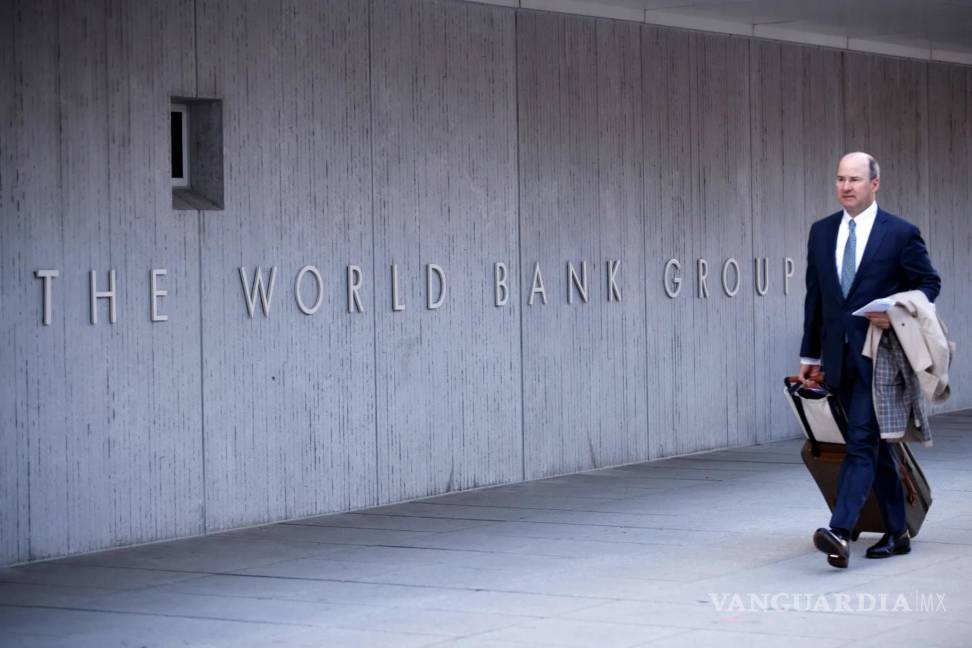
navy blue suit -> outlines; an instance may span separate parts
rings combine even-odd
[[[894,459],[886,443],[881,441],[872,401],[872,361],[861,354],[869,324],[868,318],[850,315],[854,311],[875,299],[918,288],[933,302],[939,293],[941,281],[930,261],[926,246],[916,226],[879,208],[861,260],[846,299],[841,290],[835,258],[838,231],[843,215],[842,210],[816,222],[811,227],[808,244],[804,329],[800,357],[821,358],[828,386],[837,393],[848,415],[847,455],[841,468],[837,501],[830,524],[832,528],[852,530],[872,488],[876,494],[888,532],[897,533],[906,528],[903,494]]]

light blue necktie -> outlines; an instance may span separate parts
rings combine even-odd
[[[856,271],[856,237],[855,230],[856,224],[852,218],[848,221],[849,233],[843,255],[841,270],[841,286],[844,297],[848,295],[849,291],[854,279]]]

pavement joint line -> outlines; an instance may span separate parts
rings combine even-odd
[[[571,493],[545,493],[506,491],[497,490],[488,494],[492,497],[497,499],[516,498],[528,498],[553,501],[567,499],[588,500],[599,501],[607,499],[616,499],[616,497],[608,495],[575,495]],[[422,504],[448,506],[472,506],[489,507],[494,505],[488,503],[484,504],[467,504],[464,500],[469,499],[464,490],[452,493],[436,496],[436,499],[407,501],[402,504]],[[648,487],[627,486],[627,490],[655,490]],[[367,514],[366,510],[357,512]],[[587,493],[592,489],[584,489]],[[500,503],[497,507],[504,507]]]
[[[427,644],[420,648],[432,648],[436,646],[442,646],[455,643],[455,642],[465,640],[476,638],[495,630],[503,629],[507,629],[511,627],[518,627],[519,623],[512,626],[508,626],[507,628],[501,628],[458,636],[435,642],[436,643]],[[512,646],[529,645],[528,643],[507,641],[502,643]]]
[[[479,491],[460,491],[456,493],[437,495],[427,499],[419,500],[411,500],[404,503],[450,504],[447,502],[438,502],[434,499],[443,499],[467,493],[478,493],[487,492],[492,489],[503,488],[509,485],[499,485]],[[718,480],[705,479],[694,477],[682,477],[646,475],[639,475],[637,479],[644,480],[660,480],[683,481],[713,482]],[[578,478],[597,478],[589,473],[579,474]],[[581,499],[599,499],[601,498],[590,496],[577,496]],[[629,487],[635,489],[640,487],[634,486]],[[582,481],[580,479],[571,481]],[[549,495],[545,497],[556,497]],[[647,485],[641,488],[648,488]],[[544,495],[536,495],[542,497]]]
[[[653,494],[676,486],[649,484],[639,486],[624,482],[614,484],[604,484],[572,485],[568,487],[557,486],[557,491],[544,494],[532,492],[500,491],[489,494],[493,499],[481,504],[475,502],[484,498],[469,498],[456,494],[419,502],[407,502],[433,505],[452,506],[478,506],[487,507],[491,506],[504,507],[508,504],[493,504],[489,502],[498,500],[528,498],[539,502],[535,508],[541,504],[556,507],[558,500],[571,500],[585,503],[627,498],[632,494]],[[576,491],[583,491],[587,495],[579,495]],[[620,491],[622,495],[611,495]],[[368,514],[367,510],[358,513]],[[474,503],[466,503],[473,499]]]
[[[437,530],[415,529],[382,528],[336,524],[316,524],[305,522],[282,522],[280,526],[307,528],[330,529],[349,529],[363,531],[376,531],[400,533],[425,533],[429,534],[444,533],[455,531],[465,530],[467,529]],[[453,518],[438,518],[441,519],[455,519]]]
[[[375,531],[408,532],[440,534],[450,534],[476,530],[482,527],[494,526],[504,524],[528,524],[562,526],[596,527],[630,529],[673,530],[683,531],[696,529],[688,529],[680,527],[659,527],[632,525],[615,525],[599,523],[550,521],[523,519],[514,520],[494,519],[482,520],[484,524],[463,528],[439,530],[416,530],[379,528],[363,526],[312,524],[287,524],[292,526],[334,529],[332,528],[352,529],[366,531],[371,530]],[[455,520],[458,518],[437,518]],[[708,531],[701,528],[699,531]]]
[[[671,513],[632,512],[597,511],[594,510],[579,509],[571,509],[567,512],[582,513],[609,514],[612,515],[628,515],[649,516],[674,518],[681,517],[677,514]]]
[[[437,506],[444,506],[457,507],[464,506],[472,508],[493,508],[498,509],[521,510],[558,511],[576,512],[579,509],[575,509],[556,507],[535,507],[487,504],[451,503],[443,503],[423,502],[424,503],[433,504]],[[620,502],[626,501],[632,499],[631,497],[611,498],[605,497],[591,499],[606,500]],[[649,494],[657,494],[661,492],[653,490]],[[371,513],[367,515],[380,515],[380,513]]]
[[[192,574],[191,576],[167,582],[163,582],[118,589],[110,589],[101,587],[89,586],[68,585],[60,583],[40,583],[25,581],[9,581],[0,579],[0,584],[23,585],[51,588],[60,588],[75,589],[81,587],[100,591],[91,593],[90,600],[96,600],[118,594],[129,594],[148,591],[162,587],[179,583],[185,583],[207,577],[209,574]]]
[[[110,594],[125,591],[135,591],[135,588],[129,589],[111,589],[102,587],[86,585],[72,585],[61,583],[39,583],[31,581],[26,581],[10,580],[6,578],[0,577],[0,585],[11,585],[26,586],[45,587],[65,589],[82,589],[99,590],[99,592],[93,592],[95,595],[103,592]]]
[[[439,607],[434,605],[419,607],[390,604],[380,605],[350,602],[327,599],[280,598],[264,596],[208,595],[217,598],[237,600],[260,601],[274,601],[282,603],[313,603],[344,607],[388,609],[403,611],[424,611],[461,614],[508,616],[529,620],[542,620],[557,618],[548,613],[540,614],[528,614],[506,611],[500,612],[477,609],[462,609]],[[542,597],[546,598],[587,599],[598,601],[595,605],[625,602],[654,602],[649,599],[608,599],[589,596],[554,594],[497,590],[473,590],[477,592]],[[571,612],[581,611],[591,606],[584,606],[576,608],[571,608]]]
[[[395,587],[407,589],[438,590],[457,592],[488,593],[510,594],[553,598],[610,601],[618,602],[636,599],[587,594],[578,594],[535,592],[520,590],[513,590],[484,587],[463,587],[448,585],[432,585],[409,583],[399,583],[371,580],[366,581],[345,579],[251,574],[243,574],[226,572],[211,575],[242,578],[257,578],[269,580],[336,583],[344,584]],[[257,599],[262,600],[308,600],[304,599],[281,598],[270,596],[252,596],[228,594],[214,595],[225,598]],[[319,602],[332,602],[328,599],[320,599]],[[187,592],[191,594],[199,592]]]
[[[732,472],[746,474],[763,474],[765,470],[755,467],[751,468],[731,467],[702,466],[686,465],[667,465],[657,467],[657,471],[696,471],[703,473],[708,471],[723,472]],[[743,463],[729,460],[705,460],[714,463],[722,463],[726,464],[739,463]],[[765,465],[780,465],[780,462],[761,462]],[[658,475],[656,478],[672,479],[672,477],[665,475]],[[793,462],[786,462],[786,465],[799,465]],[[683,478],[684,479],[698,479],[694,477]],[[712,481],[710,478],[705,481]]]
[[[757,567],[762,568],[770,567],[778,564],[807,556],[808,552],[802,552],[770,560],[764,563],[760,563]],[[742,573],[751,572],[754,566],[743,566],[736,570],[725,572],[720,572],[719,577],[733,576]],[[686,581],[685,582],[692,584],[699,583],[714,578],[711,575]],[[813,549],[812,544],[808,544],[808,549]]]
[[[504,524],[527,524],[565,526],[613,528],[626,529],[663,530],[678,531],[691,531],[705,533],[745,533],[745,531],[699,529],[688,527],[669,527],[634,525],[626,525],[580,522],[569,522],[521,519],[515,520],[495,519],[459,518],[446,518],[415,516],[424,519],[443,519],[463,521],[479,521],[491,523],[460,529],[438,530],[430,530],[391,529],[360,526],[315,524],[303,523],[281,523],[281,525],[288,526],[323,528],[340,528],[379,531],[426,533],[441,534],[446,534],[472,530],[482,526],[489,526],[495,523]]]
[[[372,632],[384,634],[442,638],[456,640],[453,635],[426,632],[420,632],[396,630],[387,630],[379,628],[365,628],[348,625],[328,624],[313,624],[272,621],[260,621],[230,618],[180,614],[158,613],[123,610],[40,605],[24,605],[0,603],[0,607],[5,607],[29,609],[48,609],[66,611],[129,615],[213,621],[232,623],[241,623],[255,625],[267,625],[314,629],[336,629]],[[36,636],[28,633],[19,633],[23,637]],[[44,634],[44,636],[61,636]],[[286,599],[272,599],[284,601]]]
[[[412,514],[392,514],[394,515],[381,514],[357,513],[353,515],[358,515],[362,517],[400,517],[439,520],[476,521],[508,521],[503,519],[498,519],[494,520],[481,518],[447,517]],[[676,514],[664,513],[654,513],[646,512],[644,513],[609,513],[620,515],[636,515],[656,517],[680,517]],[[576,509],[570,509],[565,512],[585,513],[610,514],[606,512],[590,510]],[[540,509],[546,511],[551,509]]]
[[[737,628],[729,627],[710,628],[703,625],[674,625],[670,623],[647,622],[641,623],[634,621],[594,619],[573,619],[561,616],[542,617],[543,621],[565,621],[573,623],[634,627],[659,628],[693,631],[711,631],[745,635],[756,634],[774,638],[779,637],[789,637],[822,640],[830,637],[823,635],[814,635],[789,632],[774,632],[766,630],[756,630],[746,627]],[[855,618],[853,614],[830,612],[805,612],[798,610],[781,610],[764,611],[765,614],[781,613],[792,614],[837,615],[849,618]],[[469,635],[469,637],[481,637],[509,628],[497,628]],[[719,618],[732,615],[725,612],[720,612],[716,610],[715,613]],[[692,605],[708,607],[712,603],[706,602],[699,602]],[[885,616],[868,615],[868,618],[890,618]],[[526,622],[508,627],[512,628],[522,627]],[[755,613],[746,612],[740,614],[751,615]],[[673,635],[666,635],[663,639],[669,638]],[[851,642],[861,641],[860,637]]]
[[[789,465],[803,465],[798,461],[791,461],[775,460],[771,461],[756,459],[736,459],[732,458],[726,459],[721,459],[714,457],[707,458],[701,458],[691,459],[691,461],[703,461],[719,463],[749,463],[766,464]],[[679,461],[681,458],[674,458],[673,461]]]
[[[105,614],[115,614],[170,618],[180,618],[260,625],[269,625],[313,628],[318,626],[288,622],[272,621],[257,621],[241,619],[235,619],[197,615],[173,614],[158,612],[149,612],[122,610],[113,610],[68,606],[60,606],[37,604],[31,605],[7,603],[0,602],[0,608],[36,609],[94,613]]]
[[[668,471],[694,471],[702,473],[708,471],[731,472],[745,473],[764,472],[765,468],[753,466],[751,467],[733,466],[733,464],[758,464],[762,466],[800,465],[795,462],[758,462],[738,460],[694,459],[687,459],[685,464],[674,461],[665,465],[652,466],[650,471],[646,471],[640,478],[673,478],[663,474]],[[605,476],[601,479],[623,479],[624,477]],[[651,475],[651,471],[657,471],[659,475]],[[689,477],[683,479],[696,479],[696,477]],[[706,465],[696,465],[700,462]],[[717,466],[708,464],[723,464]],[[690,461],[695,463],[686,463]]]
[[[479,504],[453,503],[443,503],[421,502],[424,504],[433,504],[437,506],[459,507],[464,506],[472,508],[486,508],[512,510],[543,511],[565,511],[570,512],[578,510],[555,507],[531,507],[503,505]],[[364,515],[383,515],[383,513],[361,513]],[[598,500],[613,499],[615,498],[597,498]],[[439,519],[455,519],[447,517],[439,517]],[[403,513],[398,515],[406,516],[407,514]],[[623,501],[621,498],[616,501]],[[428,516],[432,518],[437,516]]]
[[[486,508],[503,509],[513,511],[529,511],[552,512],[597,512],[577,509],[549,508],[527,507],[497,506],[486,506],[480,505],[475,508]],[[498,522],[511,521],[504,518],[476,518],[456,517],[441,515],[413,515],[406,513],[395,514],[402,517],[413,517],[427,519],[486,521],[498,521]],[[379,513],[368,513],[363,515],[377,517],[384,515]],[[461,506],[459,505],[446,505],[449,506]],[[471,509],[474,505],[468,505]],[[522,515],[527,515],[531,513],[525,513]]]
[[[61,560],[59,564],[70,567],[125,570],[136,571],[158,572],[182,574],[190,574],[211,575],[211,573],[202,571],[173,568],[161,568],[121,565],[111,565],[95,563],[80,563],[67,560]]]
[[[432,606],[419,608],[394,604],[380,604],[340,600],[320,599],[306,599],[284,598],[265,596],[251,596],[201,593],[197,592],[170,592],[168,593],[200,598],[263,601],[274,601],[284,603],[310,603],[347,608],[358,608],[378,612],[388,610],[395,610],[409,612],[416,610],[449,613],[460,615],[475,615],[505,617],[514,617],[518,619],[540,620],[555,618],[549,614],[527,614],[520,612],[503,612],[483,610],[459,610],[452,608],[444,608]],[[619,602],[614,599],[594,599],[598,602],[591,605],[577,608],[571,608],[571,612],[579,611]],[[559,595],[539,594],[539,596],[554,597]],[[595,598],[584,596],[583,599]],[[34,607],[29,604],[24,607]],[[372,584],[368,582],[363,584]]]
[[[576,537],[572,536],[555,537],[515,534],[510,532],[491,534],[494,537],[573,542],[594,543],[612,545],[632,545],[652,547],[662,546],[679,547],[688,546],[672,541],[659,540],[657,541],[643,541],[612,539]],[[695,530],[689,531],[700,533],[729,534],[745,534],[747,531],[731,531],[725,530],[715,531],[707,530],[703,531]],[[664,530],[679,531],[686,531],[686,529],[673,528]],[[501,552],[517,554],[519,552]],[[564,556],[576,558],[578,556]]]
[[[699,630],[713,630],[716,628],[707,628],[702,626],[651,622],[640,622],[627,620],[583,619],[571,619],[563,617],[549,617],[552,619],[606,625],[616,625],[638,627],[656,627],[680,629],[685,628]],[[819,639],[826,638],[820,635],[803,635],[790,632],[775,632],[764,630],[760,633],[775,636],[789,636]],[[773,610],[764,612],[768,614],[778,613],[785,614],[807,614],[809,613],[794,609],[781,610]],[[750,634],[751,629],[747,628],[735,629],[728,627],[719,627],[718,631]],[[734,616],[734,613],[714,611],[717,617]],[[711,601],[693,604],[699,607],[711,607]],[[837,614],[825,612],[812,612],[808,614]],[[744,614],[749,615],[754,613],[746,612]]]
[[[480,508],[510,510],[572,511],[577,509],[566,508],[555,506],[529,506],[508,504],[494,503],[479,504],[463,502],[430,502],[420,502],[431,506],[450,507],[457,507]],[[616,501],[621,501],[629,498],[623,497],[614,497],[602,496],[595,498],[590,498],[596,503],[604,503]],[[384,513],[369,513],[365,512],[361,515],[381,515]],[[561,496],[556,499],[573,499],[569,496]],[[516,496],[510,495],[511,499]]]
[[[571,555],[540,553],[531,553],[465,548],[437,547],[429,547],[418,545],[396,545],[392,544],[335,542],[315,541],[311,544],[338,548],[338,549],[320,554],[313,554],[305,557],[325,556],[340,551],[340,547],[384,548],[414,550],[501,555],[546,557],[555,558],[574,558],[578,556]],[[82,567],[91,567],[186,573],[197,573],[209,575],[210,572],[172,568],[160,568],[123,565],[110,565],[94,562],[78,562],[67,559],[61,559],[60,564]],[[282,561],[274,560],[257,566],[275,564]]]
[[[748,533],[744,530],[714,529],[700,529],[689,527],[630,526],[587,523],[553,522],[529,520],[517,520],[510,523],[524,524],[585,527],[668,531],[737,535]],[[567,536],[548,539],[595,541],[613,542],[613,540],[580,538],[572,536]],[[526,537],[531,538],[537,536],[524,536],[508,533],[498,533],[494,535],[506,537]],[[636,543],[637,544],[659,544],[654,542]],[[455,533],[451,531],[441,533]]]
[[[489,523],[498,522],[506,522],[511,520],[500,518],[464,518],[437,516],[421,516],[417,515],[413,516],[403,514],[396,517],[406,517],[420,519],[449,520],[462,521],[472,521]],[[338,525],[305,524],[300,526],[334,527]],[[350,528],[373,529],[375,527],[347,527]],[[376,514],[369,517],[384,517]],[[441,533],[447,531],[437,531]],[[385,529],[376,529],[380,531]],[[465,529],[456,529],[460,531]]]

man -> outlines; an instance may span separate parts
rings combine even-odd
[[[887,443],[881,440],[872,400],[872,361],[861,354],[870,323],[887,330],[891,323],[885,313],[870,313],[866,318],[850,314],[875,299],[918,288],[933,302],[939,293],[941,281],[930,261],[924,241],[915,225],[879,209],[875,199],[880,183],[879,166],[872,156],[859,152],[846,154],[838,164],[835,193],[844,210],[813,223],[809,233],[804,330],[801,348],[800,380],[807,381],[822,367],[828,387],[838,395],[848,417],[846,455],[839,474],[838,493],[829,528],[819,528],[813,536],[815,547],[827,554],[829,565],[847,568],[849,556],[849,537],[873,487],[887,530],[879,542],[867,550],[867,558],[881,558],[910,552],[910,541],[906,525],[904,497],[894,458]]]

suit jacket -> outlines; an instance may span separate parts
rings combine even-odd
[[[861,355],[869,325],[869,319],[850,314],[875,299],[914,289],[921,290],[932,303],[939,294],[941,281],[930,261],[926,246],[916,226],[879,208],[860,263],[847,297],[843,296],[838,277],[835,257],[837,234],[843,215],[842,210],[816,222],[811,226],[808,242],[804,328],[800,356],[821,358],[827,382],[832,387],[839,387],[844,370],[844,341],[849,345],[848,361],[854,362],[860,377],[869,384],[873,381],[871,360]]]

